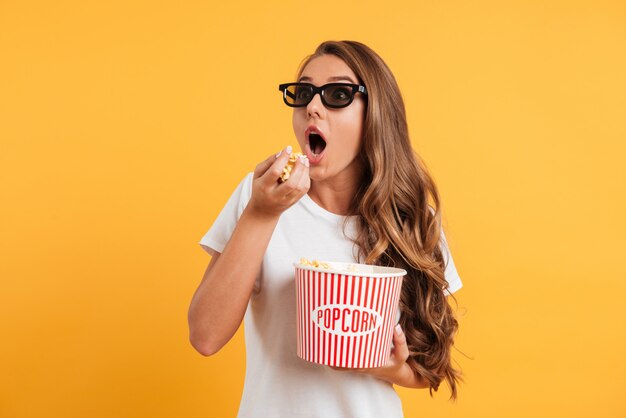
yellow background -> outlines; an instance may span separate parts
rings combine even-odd
[[[336,1],[163,2],[143,1],[0,1],[0,276],[0,417],[178,418],[235,416],[245,370],[242,331],[215,357],[201,357],[188,343],[187,308],[210,257],[197,245],[240,179],[264,158],[289,144],[297,145],[291,127],[291,111],[283,105],[276,85],[293,80],[298,63],[324,39],[356,39],[373,47],[393,69],[405,99],[412,142],[433,173],[442,193],[450,246],[465,286],[459,293],[460,330],[455,357],[466,375],[457,404],[449,403],[447,386],[430,399],[427,392],[399,389],[407,417],[625,417],[626,332],[625,297],[626,205],[624,157],[626,138],[626,4],[622,1]]]

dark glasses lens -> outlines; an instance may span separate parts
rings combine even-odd
[[[287,105],[293,107],[302,107],[308,105],[313,98],[315,94],[320,93],[322,102],[326,107],[333,108],[340,108],[348,106],[353,100],[356,93],[360,92],[363,94],[367,94],[365,87],[359,85],[344,83],[332,83],[319,87],[313,85],[308,83],[290,83],[280,85],[279,88],[283,93],[284,100]]]
[[[311,101],[314,94],[312,89],[310,85],[302,85],[294,84],[289,86],[288,85],[286,92],[285,92],[288,103],[294,106],[303,106],[307,104]]]

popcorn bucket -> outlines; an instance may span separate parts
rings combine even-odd
[[[297,302],[297,356],[310,362],[336,367],[351,368],[372,368],[384,366],[389,357],[403,278],[406,274],[405,270],[388,267],[335,262],[324,262],[318,267],[294,262],[295,270]]]

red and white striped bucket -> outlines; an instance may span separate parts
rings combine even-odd
[[[384,366],[389,357],[403,277],[407,271],[397,268],[334,262],[326,262],[329,268],[316,267],[295,263],[297,303],[297,353],[300,358],[311,362],[335,367],[352,368],[371,368]]]

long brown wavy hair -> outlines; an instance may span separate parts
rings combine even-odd
[[[462,381],[461,372],[453,367],[451,353],[458,326],[458,322],[444,292],[449,287],[444,275],[445,265],[441,248],[442,230],[440,197],[436,186],[423,161],[414,151],[409,138],[404,102],[394,76],[380,56],[364,44],[353,41],[327,41],[319,45],[313,54],[305,58],[298,70],[296,80],[311,60],[322,55],[331,54],[341,58],[357,76],[368,92],[360,157],[364,170],[363,179],[352,203],[351,213],[357,215],[357,234],[353,241],[358,249],[357,258],[364,263],[402,268],[408,271],[402,286],[400,305],[401,316],[400,323],[405,333],[410,353],[408,363],[413,371],[424,378],[430,385],[430,395],[437,391],[442,380],[446,380],[451,390],[451,400],[457,400],[457,384]]]

